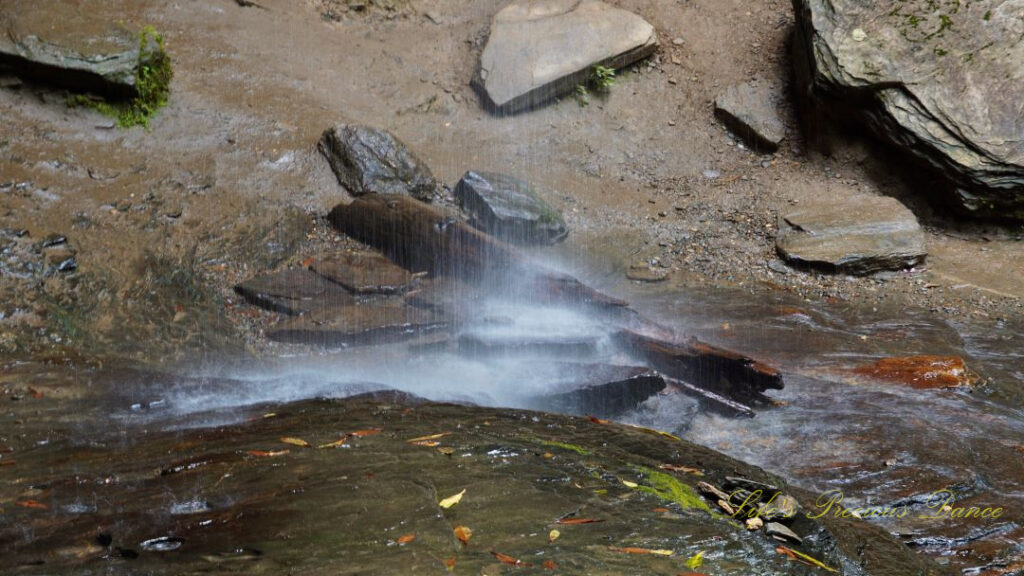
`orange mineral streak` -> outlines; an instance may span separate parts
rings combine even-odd
[[[976,379],[965,364],[962,358],[950,356],[940,356],[922,355],[918,356],[883,358],[873,363],[855,368],[854,372],[877,380],[904,385],[917,389],[945,389],[971,386]]]

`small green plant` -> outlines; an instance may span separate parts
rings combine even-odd
[[[575,91],[575,96],[578,103],[581,107],[589,106],[589,92],[585,84],[577,84]]]
[[[602,93],[607,93],[616,82],[616,73],[614,68],[597,65],[592,68],[591,83],[595,90]]]

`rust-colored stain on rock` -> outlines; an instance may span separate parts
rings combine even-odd
[[[974,383],[976,377],[967,367],[962,358],[953,356],[920,355],[918,356],[884,358],[872,363],[853,369],[856,373],[880,380],[907,385],[916,389],[938,389],[968,387]]]

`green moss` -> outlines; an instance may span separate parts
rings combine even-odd
[[[989,21],[991,20],[992,12],[991,10],[987,10],[984,15],[983,18],[984,21]]]
[[[572,444],[553,441],[541,440],[541,443],[547,446],[556,447],[575,452],[581,455],[591,455],[592,452],[580,446]]]
[[[672,475],[662,472],[642,467],[636,469],[645,476],[649,485],[640,485],[635,489],[653,494],[664,500],[674,502],[684,509],[696,509],[711,512],[710,508],[698,494],[687,484],[680,481]]]
[[[129,128],[135,126],[148,126],[149,121],[158,110],[166,105],[170,90],[170,85],[173,75],[170,59],[164,49],[164,38],[151,26],[145,26],[139,34],[139,64],[135,72],[135,85],[137,96],[125,102],[113,102],[95,98],[82,94],[71,95],[68,100],[68,106],[87,106],[116,119],[118,127]]]

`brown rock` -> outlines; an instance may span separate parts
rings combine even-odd
[[[950,356],[938,356],[923,355],[919,356],[884,358],[870,364],[853,369],[855,373],[886,382],[906,385],[916,389],[938,389],[968,387],[975,383],[976,377],[967,367],[962,358]]]
[[[267,337],[274,341],[300,344],[330,346],[346,346],[396,342],[417,337],[424,334],[445,328],[448,323],[430,311],[409,307],[366,305],[351,305],[314,311],[300,317],[283,321],[267,332]]]
[[[365,294],[393,294],[406,292],[414,286],[415,277],[410,273],[379,254],[368,252],[351,252],[316,261],[310,267],[314,272],[354,293]]]

